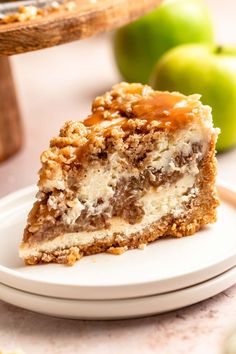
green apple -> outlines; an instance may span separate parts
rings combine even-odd
[[[213,42],[213,27],[211,18],[208,9],[202,0],[164,0],[154,11],[134,22],[120,29],[115,33],[114,40],[114,49],[115,59],[121,74],[126,81],[135,82],[147,83],[151,72],[157,60],[169,49],[175,46],[186,43]]]
[[[154,70],[151,81],[151,85],[156,89],[182,92],[187,95],[189,94],[198,93],[202,95],[202,103],[212,106],[214,125],[221,129],[217,145],[218,151],[223,151],[231,147],[236,144],[236,48],[232,48],[214,45],[210,46],[197,44],[199,45],[183,45],[172,49],[162,56]]]

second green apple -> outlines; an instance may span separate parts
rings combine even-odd
[[[202,102],[212,107],[213,118],[215,126],[221,128],[221,133],[219,136],[217,146],[218,151],[223,151],[228,149],[236,144],[236,49],[218,46],[194,45],[183,45],[170,50],[165,54],[157,64],[153,74],[151,83],[154,88],[161,90],[178,91],[186,95],[198,93],[202,95]]]
[[[169,49],[178,45],[186,43],[212,43],[214,38],[211,16],[203,0],[164,0],[155,10],[138,20],[118,30],[115,35],[114,40],[114,52],[117,65],[124,79],[130,82],[136,82],[147,83],[156,61]]]

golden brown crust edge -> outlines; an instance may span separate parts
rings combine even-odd
[[[183,217],[174,218],[168,215],[150,225],[142,231],[133,235],[129,238],[123,239],[115,236],[111,239],[97,240],[95,244],[81,247],[72,247],[68,249],[58,250],[48,253],[43,252],[37,257],[34,256],[25,258],[25,263],[31,265],[41,263],[47,263],[51,262],[72,265],[83,256],[105,252],[116,254],[120,254],[127,249],[133,249],[137,248],[141,245],[149,243],[154,241],[161,237],[181,237],[191,235],[195,233],[205,225],[216,221],[216,207],[220,204],[216,193],[215,184],[216,167],[215,150],[215,137],[213,137],[210,144],[209,151],[201,163],[200,172],[196,184],[200,191],[198,197],[194,199],[188,213],[184,214]]]

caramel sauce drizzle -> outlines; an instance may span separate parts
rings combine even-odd
[[[186,102],[186,105],[177,107],[175,105],[180,102],[185,100],[185,98],[180,96],[174,95],[165,92],[159,93],[155,93],[153,97],[147,99],[143,98],[133,105],[133,113],[137,119],[145,119],[149,123],[155,120],[159,123],[159,128],[172,129],[172,130],[179,129],[183,127],[189,122],[193,119],[193,115],[191,114],[194,108],[196,108],[196,102]]]
[[[171,129],[169,130],[179,129],[192,120],[192,110],[197,106],[195,102],[187,102],[187,105],[176,107],[176,104],[186,99],[183,96],[171,94],[167,92],[155,92],[147,97],[142,97],[135,101],[131,102],[128,100],[123,99],[122,104],[115,99],[114,100],[109,108],[107,117],[104,117],[104,111],[96,111],[90,115],[87,119],[84,120],[84,126],[90,127],[97,125],[105,121],[111,121],[116,118],[115,113],[118,112],[121,118],[125,119],[108,126],[107,129],[111,128],[115,126],[121,126],[124,130],[128,119],[138,119],[145,120],[148,124],[155,120],[158,121],[160,129]],[[131,110],[127,110],[128,105],[130,105]]]
[[[91,127],[91,126],[100,124],[108,119],[106,118],[104,118],[104,112],[95,112],[93,113],[86,118],[83,122],[83,124],[87,127]],[[111,120],[110,118],[109,120]]]

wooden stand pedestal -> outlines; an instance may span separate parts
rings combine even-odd
[[[5,56],[0,56],[0,162],[6,159],[19,150],[22,145],[22,133],[20,117],[16,96],[9,58]]]

